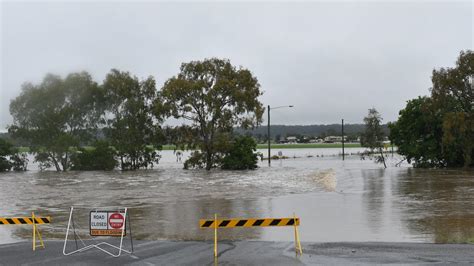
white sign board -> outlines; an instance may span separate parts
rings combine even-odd
[[[126,230],[124,230],[126,225],[125,220],[125,213],[116,211],[90,211],[90,236],[122,236],[122,230],[125,236],[126,234]]]

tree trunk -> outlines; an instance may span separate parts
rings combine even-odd
[[[467,145],[467,146],[464,150],[464,168],[466,168],[466,169],[470,167],[472,160],[471,155],[473,152],[473,147],[472,149],[471,145]]]
[[[379,151],[382,159],[383,165],[384,163],[384,168],[387,168],[385,160],[383,153],[383,151],[381,147],[379,147]]]
[[[66,152],[65,157],[62,161],[61,159],[62,168],[63,167],[62,171],[65,171],[63,172],[67,171],[68,167],[68,152],[67,154]]]
[[[60,166],[55,156],[53,155],[55,154],[50,153],[49,155],[51,158],[55,166],[57,172],[60,172],[61,170]]]
[[[211,170],[212,166],[213,162],[212,164],[212,155],[211,151],[208,150],[206,153],[206,170]]]

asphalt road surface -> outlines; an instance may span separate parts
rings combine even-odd
[[[296,256],[293,242],[239,241],[219,241],[219,255],[216,261],[213,257],[213,242],[185,241],[134,241],[134,251],[132,255],[123,253],[120,257],[114,258],[95,248],[80,253],[64,256],[62,252],[63,248],[63,241],[47,241],[45,249],[39,249],[33,252],[31,246],[31,242],[24,242],[0,245],[0,265],[218,265],[318,265],[379,264],[445,264],[449,263],[474,264],[474,245],[464,244],[433,244],[397,243],[303,243],[303,256]],[[74,250],[76,246],[74,241],[69,241],[67,247],[68,251]],[[118,252],[103,244],[102,247],[113,252]],[[124,242],[125,248],[130,249],[130,242]]]

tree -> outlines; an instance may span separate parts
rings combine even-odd
[[[98,86],[87,72],[69,74],[65,79],[51,74],[46,75],[41,84],[36,85],[29,83],[23,85],[21,94],[10,103],[10,112],[13,117],[13,123],[9,128],[9,132],[16,138],[20,138],[27,142],[31,152],[36,155],[35,160],[44,165],[54,165],[57,171],[65,171],[69,169],[71,148],[78,147],[80,143],[89,139],[93,130],[97,128],[97,123],[101,115],[100,92]]]
[[[431,97],[419,97],[419,98],[408,101],[406,107],[399,112],[399,117],[397,121],[389,125],[390,131],[390,139],[394,145],[398,147],[398,153],[405,156],[408,162],[413,164],[416,167],[441,167],[445,166],[445,161],[442,155],[442,116],[435,111]]]
[[[245,129],[260,124],[264,108],[258,98],[262,94],[259,83],[249,70],[235,67],[227,60],[213,58],[200,61],[193,61],[181,64],[180,73],[166,81],[161,91],[160,96],[155,105],[155,113],[164,113],[177,119],[184,119],[188,121],[188,137],[183,139],[186,148],[199,148],[202,154],[198,156],[207,170],[217,166],[222,157],[222,147],[229,142],[233,127],[239,126]]]
[[[157,101],[157,92],[155,82],[152,76],[140,81],[137,77],[133,76],[128,72],[123,72],[113,69],[106,77],[103,86],[105,97],[106,114],[105,116],[107,127],[104,129],[106,134],[117,151],[120,161],[120,166],[122,170],[136,170],[134,169],[153,167],[154,163],[158,163],[160,157],[156,150],[161,149],[161,145],[164,137],[160,125],[162,119],[160,115],[154,116],[152,110],[153,103]]]
[[[275,143],[279,143],[281,139],[281,135],[279,134],[275,135],[275,139],[274,137]]]
[[[223,158],[221,168],[227,170],[241,170],[256,169],[258,161],[256,150],[257,144],[253,138],[249,136],[238,136],[240,137],[235,137],[229,150],[225,154]]]
[[[417,167],[463,167],[473,166],[474,150],[474,92],[472,79],[474,74],[474,52],[462,50],[454,68],[442,68],[438,70],[433,70],[431,96],[408,101],[407,106],[401,111],[397,122],[392,124],[390,138],[395,145],[399,148],[398,152],[405,157]]]
[[[362,136],[361,143],[363,147],[369,148],[370,154],[374,154],[374,152],[379,152],[380,156],[377,156],[376,160],[383,163],[386,169],[385,157],[384,157],[382,148],[383,148],[384,133],[382,129],[381,123],[382,119],[381,116],[375,108],[370,108],[368,114],[364,119],[365,127],[365,131]]]
[[[433,70],[432,80],[433,86],[431,90],[431,96],[438,111],[443,114],[443,137],[442,141],[444,154],[450,166],[455,166],[462,165],[466,167],[473,164],[474,146],[474,91],[473,87],[474,69],[474,53],[471,51],[461,51],[454,68],[442,68],[438,70]]]
[[[9,142],[0,137],[0,172],[11,171],[11,170],[18,171],[27,171],[27,166],[28,160],[26,154],[22,153]]]

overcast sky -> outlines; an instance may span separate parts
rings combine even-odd
[[[1,60],[0,131],[12,122],[8,109],[9,101],[19,95],[22,82],[28,81],[39,83],[47,72],[65,75],[71,71],[88,70],[99,83],[111,68],[130,71],[139,77],[155,76],[160,87],[166,79],[178,73],[180,63],[212,57],[229,58],[233,64],[250,69],[257,77],[264,91],[261,102],[275,106],[293,104],[296,108],[272,110],[272,124],[319,124],[339,123],[342,117],[349,123],[360,123],[370,107],[376,107],[384,118],[384,122],[396,120],[399,110],[404,107],[407,100],[429,93],[431,72],[433,68],[453,66],[460,50],[473,49],[473,1],[455,2],[345,2],[255,3],[245,2],[227,3],[205,2],[201,3],[131,2],[50,2],[18,3],[2,1],[1,6]]]

